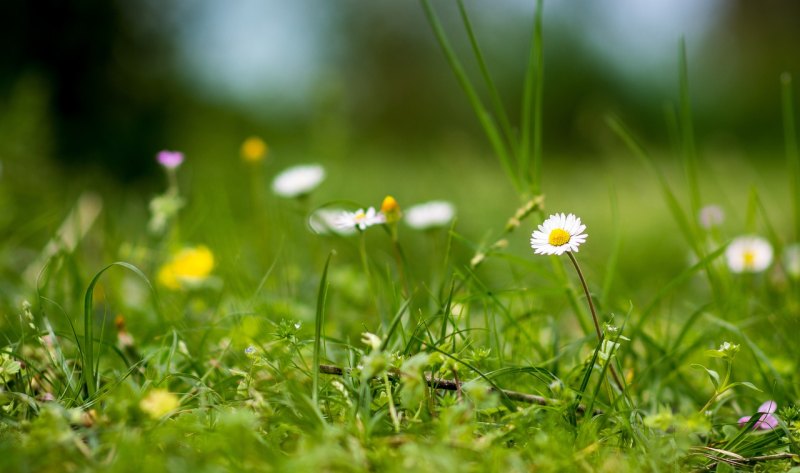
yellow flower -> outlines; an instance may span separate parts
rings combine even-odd
[[[247,162],[254,163],[264,160],[268,152],[268,145],[259,137],[253,136],[246,139],[241,145],[240,152],[242,159]]]
[[[392,195],[387,195],[384,199],[381,206],[381,212],[385,215],[387,223],[393,223],[399,220],[401,216],[401,210],[399,205],[396,199]]]
[[[140,409],[154,419],[158,419],[162,417],[166,414],[178,408],[180,404],[178,397],[174,394],[162,389],[153,389],[147,396],[141,400],[139,405]]]
[[[187,285],[193,285],[201,282],[207,278],[211,272],[214,266],[214,257],[212,252],[206,247],[201,245],[196,247],[186,248],[177,253],[170,261],[162,266],[158,274],[158,281],[166,287],[175,290]]]

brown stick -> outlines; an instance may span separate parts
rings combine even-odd
[[[500,389],[499,391],[507,397],[512,400],[525,403],[546,406],[563,405],[564,401],[544,397],[510,390]],[[425,373],[425,379],[427,384],[434,389],[439,389],[451,391],[459,391],[463,383],[453,380],[439,378],[435,378],[429,373]],[[349,371],[337,366],[320,364],[319,369],[320,373],[341,376],[345,375]],[[390,371],[388,375],[390,379],[397,380],[401,377],[400,373],[396,371]],[[586,407],[582,404],[577,406],[577,412],[581,413],[585,413]],[[593,415],[601,415],[604,411],[597,409],[593,409]],[[496,391],[493,387],[489,391]]]

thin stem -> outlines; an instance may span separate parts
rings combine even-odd
[[[390,224],[390,232],[392,243],[393,251],[401,284],[401,288],[404,297],[408,298],[410,294],[410,288],[405,268],[405,258],[399,241],[397,227],[397,222]]]
[[[567,253],[575,268],[587,299],[599,342],[602,342],[603,338],[602,332],[600,328],[599,322],[594,304],[585,279],[576,259],[570,250],[565,253]],[[613,365],[609,363],[608,366],[615,382],[620,391],[624,391],[624,387]]]
[[[577,273],[581,283],[588,302],[591,314],[595,328],[598,340],[602,340],[602,334],[593,301],[583,274],[574,255],[570,251],[566,251]]]
[[[498,392],[512,400],[525,403],[546,406],[560,406],[564,405],[564,401],[515,391],[489,387],[489,392]],[[453,380],[433,377],[431,373],[425,373],[425,381],[427,385],[433,389],[438,389],[452,391],[456,391],[462,387],[464,383]],[[324,364],[318,366],[319,373],[340,376],[345,376],[350,375],[350,369],[337,366]],[[395,370],[389,370],[386,376],[391,380],[402,380],[402,374]],[[577,412],[583,414],[587,410],[585,405],[581,404],[577,406]],[[604,412],[599,409],[592,409],[592,415],[600,415]]]
[[[374,296],[375,302],[375,306],[380,318],[382,327],[386,325],[380,305],[375,285],[370,272],[368,259],[366,245],[366,236],[365,231],[359,229],[360,236],[359,251],[364,273],[364,275],[368,282],[371,294]]]

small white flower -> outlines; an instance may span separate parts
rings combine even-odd
[[[455,217],[455,207],[450,203],[446,201],[431,201],[410,207],[405,212],[405,220],[407,224],[413,228],[422,230],[446,225]]]
[[[698,220],[701,226],[707,230],[720,225],[723,223],[725,215],[721,207],[717,205],[710,205],[700,208],[698,215]]]
[[[755,273],[764,271],[771,265],[773,257],[773,249],[769,242],[764,238],[757,236],[742,236],[734,239],[727,248],[725,253],[728,265],[731,271],[735,273],[741,273],[746,272]]]
[[[321,165],[315,164],[295,166],[285,170],[276,176],[273,181],[272,186],[273,191],[281,197],[292,198],[307,194],[314,190],[325,178],[325,170]]]
[[[786,273],[791,277],[795,279],[800,279],[800,243],[795,243],[785,247],[783,255],[783,261]]]
[[[369,332],[361,333],[362,337],[361,342],[370,347],[374,352],[380,349],[382,342],[381,338],[374,334]]]
[[[348,235],[352,234],[356,231],[354,226],[340,227],[338,224],[341,217],[346,211],[339,209],[322,208],[315,211],[309,216],[308,222],[309,226],[313,232],[323,235],[333,233],[344,235]]]
[[[582,233],[587,227],[581,223],[581,219],[572,214],[565,215],[564,213],[552,215],[532,233],[531,240],[531,247],[535,250],[535,254],[550,255],[560,255],[567,251],[574,252],[579,252],[578,248],[586,239],[588,235]]]
[[[357,228],[362,231],[368,227],[373,225],[385,223],[386,219],[382,213],[378,213],[373,207],[369,207],[366,211],[364,209],[360,209],[355,212],[350,212],[344,211],[340,213],[335,223],[337,229],[344,230]]]

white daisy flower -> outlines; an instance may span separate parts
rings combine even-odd
[[[701,208],[698,213],[698,220],[702,228],[709,230],[720,225],[724,222],[725,215],[723,209],[717,205],[709,205]]]
[[[785,269],[788,275],[795,279],[800,279],[800,243],[795,243],[788,246],[784,249],[783,258]]]
[[[339,221],[343,213],[347,212],[341,209],[323,208],[317,210],[310,215],[308,222],[309,226],[314,233],[324,235],[333,233],[343,235],[349,235],[355,233],[355,226],[339,227]]]
[[[421,230],[447,225],[455,216],[455,208],[450,202],[444,201],[431,201],[410,207],[405,212],[405,221],[410,227]]]
[[[764,271],[771,265],[773,257],[773,251],[772,247],[768,241],[762,237],[749,235],[735,238],[728,246],[725,253],[728,266],[733,273],[741,273],[746,272],[755,273]]]
[[[578,248],[580,244],[584,243],[588,235],[582,233],[586,227],[579,218],[572,214],[565,215],[564,213],[552,215],[532,233],[531,240],[531,247],[535,250],[535,254],[550,255],[560,255],[567,251],[574,252],[578,252]]]
[[[373,207],[369,207],[366,211],[364,209],[360,209],[355,212],[350,212],[344,211],[340,213],[335,223],[337,229],[342,230],[352,229],[356,228],[362,231],[368,227],[373,225],[386,223],[386,217],[381,213],[377,212]]]
[[[325,178],[325,170],[321,165],[317,164],[295,166],[285,170],[275,177],[272,184],[272,190],[281,197],[292,198],[307,194],[314,190]]]

